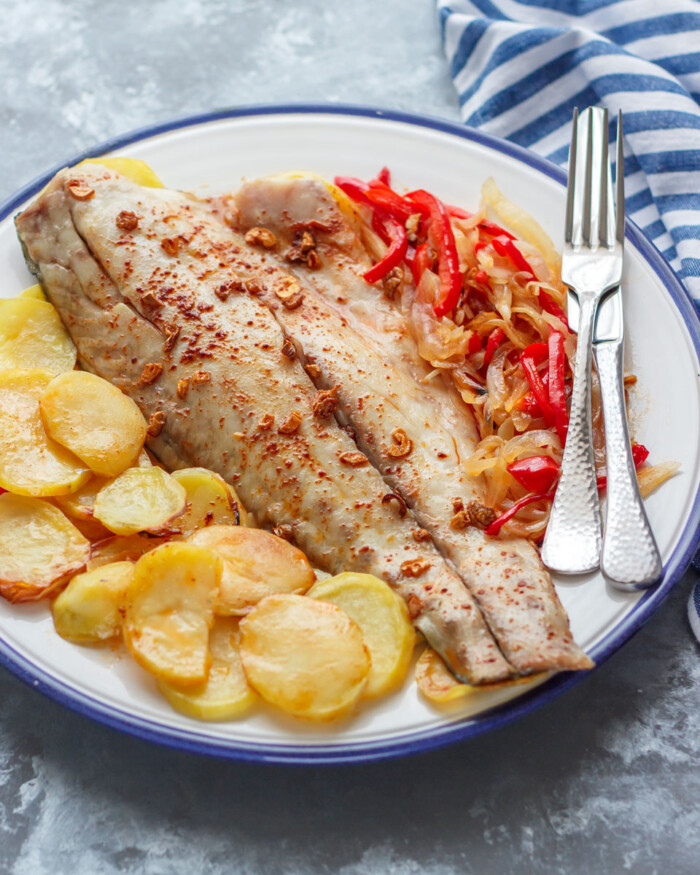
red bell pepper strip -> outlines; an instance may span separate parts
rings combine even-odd
[[[482,221],[479,225],[479,230],[494,237],[497,236],[504,237],[511,240],[515,240],[516,239],[514,235],[502,228],[496,224],[489,221]]]
[[[390,186],[390,172],[387,166],[383,166],[377,175],[377,180],[387,186]]]
[[[471,355],[481,351],[482,347],[482,341],[477,332],[473,332],[469,338],[468,345],[468,354]]]
[[[486,350],[484,358],[484,367],[489,366],[498,347],[501,344],[505,337],[505,332],[500,328],[495,328],[490,334],[487,341]]]
[[[546,424],[550,427],[555,425],[555,415],[549,400],[549,393],[545,387],[537,367],[542,362],[549,357],[548,346],[544,343],[533,343],[522,351],[520,359],[531,388]]]
[[[554,491],[544,493],[540,493],[526,496],[518,501],[510,508],[492,522],[485,530],[486,534],[494,536],[499,533],[503,525],[518,513],[524,507],[539,500],[552,500],[554,496]]]
[[[564,337],[560,332],[552,330],[549,337],[548,346],[549,356],[548,377],[548,392],[550,405],[553,411],[556,429],[562,445],[565,444],[568,428],[568,415],[566,407],[565,382],[566,357],[564,349]]]
[[[425,190],[418,190],[408,194],[406,197],[428,213],[431,221],[431,229],[438,258],[438,272],[440,283],[438,300],[434,308],[436,316],[441,317],[452,311],[458,302],[462,291],[463,282],[455,240],[448,213],[443,203]]]
[[[539,298],[540,305],[544,311],[559,318],[567,329],[570,330],[569,324],[565,313],[557,303],[552,299],[550,295],[543,291],[540,291]]]
[[[503,235],[492,238],[491,244],[496,252],[503,257],[508,257],[517,269],[529,273],[534,280],[536,277],[532,268],[515,244],[512,238]]]
[[[369,189],[369,185],[360,179],[353,177],[346,177],[336,176],[334,179],[334,184],[348,195],[352,200],[369,206],[373,206],[367,197],[366,193]]]
[[[480,284],[488,284],[489,278],[487,272],[483,270],[480,270],[475,273],[474,277],[474,281]]]
[[[474,214],[452,205],[445,205],[447,211],[450,216],[455,218],[462,219],[467,219],[472,218]]]
[[[518,410],[529,415],[534,418],[540,418],[542,414],[534,394],[530,391],[517,402],[516,406]]]
[[[388,216],[381,216],[377,212],[373,217],[373,224],[389,247],[383,258],[362,275],[366,282],[374,283],[386,276],[391,270],[399,265],[406,255],[408,244],[406,231],[402,224]],[[383,231],[378,231],[380,226]]]
[[[410,192],[403,196],[407,201],[412,204],[414,213],[419,212],[421,215],[421,228],[424,232],[430,226],[431,218],[431,213],[429,208],[423,201],[419,202],[413,199],[413,195],[417,192]],[[426,192],[425,192],[431,199],[433,196]],[[419,193],[424,190],[418,190]]]
[[[392,239],[387,227],[383,220],[384,215],[383,211],[375,211],[372,215],[371,224],[373,229],[378,234],[385,244],[390,245]]]
[[[431,261],[430,256],[429,245],[427,242],[421,244],[416,248],[415,255],[412,266],[412,273],[415,286],[417,287],[425,270],[431,267]]]
[[[642,466],[649,456],[649,450],[643,445],[634,443],[636,444],[632,444],[632,454],[635,470],[638,470]],[[597,487],[599,491],[605,489],[607,485],[607,476],[605,472],[597,477]]]
[[[525,348],[521,354],[521,356],[526,354],[538,365],[547,360],[549,355],[548,344],[541,342],[536,342]]]
[[[415,208],[402,197],[386,186],[370,186],[365,193],[366,198],[373,204],[381,208],[396,220],[404,224],[413,213],[417,212]]]
[[[551,489],[559,474],[560,466],[555,460],[548,456],[539,455],[525,458],[512,463],[507,469],[516,480],[530,492],[543,493]]]

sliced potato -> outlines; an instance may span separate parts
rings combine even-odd
[[[346,714],[361,696],[371,665],[370,658],[360,629],[341,609],[332,604],[296,595],[270,595],[260,602],[241,622],[241,659],[249,683],[266,701],[295,716],[316,720],[329,720]]]
[[[49,302],[28,296],[0,301],[0,370],[19,368],[41,368],[55,374],[73,370],[76,362],[77,351],[56,310]]]
[[[104,541],[106,539],[114,537],[113,533],[108,530],[105,526],[94,518],[88,519],[82,519],[70,517],[72,523],[87,539],[93,543]],[[54,498],[53,503],[56,503]]]
[[[234,619],[218,617],[215,621],[209,635],[209,649],[212,660],[207,681],[201,686],[184,688],[158,680],[158,688],[174,709],[184,714],[201,720],[214,721],[231,719],[248,710],[257,700],[257,696],[248,684],[240,659],[238,622]]]
[[[48,434],[55,440],[85,462],[94,472],[107,477],[117,476],[137,461],[146,437],[147,424],[135,402],[106,380],[85,371],[70,371],[55,378],[46,388],[40,399],[41,414]]]
[[[103,487],[97,494],[94,505],[94,516],[115,534],[128,535],[143,531],[158,532],[183,512],[186,506],[186,493],[184,487],[159,467],[151,466],[143,468],[130,468]]]
[[[172,477],[185,488],[187,499],[187,510],[177,519],[177,528],[182,536],[187,537],[199,529],[213,525],[239,525],[239,514],[234,492],[219,475],[205,468],[196,467],[177,470],[172,472]]]
[[[161,546],[144,556],[136,563],[131,583],[125,596],[125,609],[123,626],[125,643],[138,663],[161,680],[183,686],[202,684],[207,680],[211,657],[207,647],[209,631],[213,623],[213,603],[221,576],[222,560],[212,550],[182,542],[173,542]]]
[[[137,184],[147,187],[164,188],[163,184],[149,165],[144,160],[117,156],[102,157],[86,159],[79,163],[76,167],[86,164],[99,164],[121,174]]]
[[[47,595],[57,586],[84,567],[90,552],[89,542],[56,507],[44,500],[5,493],[0,496],[0,594],[10,601],[18,602],[35,600]]]
[[[429,700],[436,703],[445,703],[459,699],[472,694],[477,688],[471,685],[460,682],[450,673],[441,657],[432,648],[427,647],[418,659],[415,669],[415,679],[419,692]]]
[[[67,640],[81,644],[100,643],[121,633],[122,616],[119,609],[123,607],[124,596],[133,576],[134,563],[125,561],[107,564],[97,569],[76,575],[54,601],[52,607],[54,623],[57,633]]]
[[[360,627],[371,658],[371,667],[364,693],[367,698],[380,696],[399,686],[406,676],[415,643],[415,633],[411,624],[405,602],[380,579],[372,575],[346,572],[316,584],[307,592],[307,596],[333,603],[343,610]]]
[[[51,501],[62,510],[71,520],[76,527],[92,542],[102,541],[106,539],[114,540],[115,535],[94,517],[94,502],[97,494],[111,479],[93,475],[84,485],[74,492],[67,495],[54,497]],[[139,552],[135,557],[128,557],[135,561],[143,553]]]
[[[123,537],[109,533],[109,537],[97,543],[92,545],[90,558],[87,563],[87,570],[90,571],[109,563],[124,561],[136,561],[162,544],[168,543],[170,539],[166,538],[135,534]]]
[[[90,473],[86,466],[70,452],[47,436],[40,414],[39,400],[45,388],[53,380],[51,372],[40,369],[12,369],[0,373],[0,487],[17,494],[39,497],[65,494],[77,489],[89,479]]]
[[[35,284],[23,290],[18,296],[18,297],[23,299],[26,298],[38,300],[42,301],[46,301],[47,299],[42,287],[40,284]]]
[[[215,612],[222,615],[243,614],[265,597],[274,593],[304,593],[314,582],[314,573],[304,553],[286,541],[262,530],[235,526],[213,526],[196,531],[190,538],[190,542],[216,550],[224,560],[223,572]]]
[[[419,692],[428,699],[437,704],[444,704],[477,694],[511,686],[524,684],[543,679],[549,672],[542,672],[524,677],[514,678],[503,681],[480,685],[472,685],[460,682],[450,673],[441,657],[432,648],[427,647],[418,659],[415,669],[415,679]]]
[[[106,485],[111,482],[109,478],[94,475],[81,486],[73,492],[66,495],[54,497],[53,501],[66,515],[75,520],[89,521],[94,519],[94,504],[97,493]]]

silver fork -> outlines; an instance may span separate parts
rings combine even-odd
[[[623,366],[624,338],[624,318],[621,288],[617,287],[600,305],[595,327],[594,352],[600,385],[605,428],[607,479],[607,507],[600,568],[614,586],[623,590],[645,589],[657,582],[663,571],[660,554],[648,520],[638,486],[628,429],[625,400]],[[620,113],[618,120],[616,174],[617,238],[622,241],[624,234],[624,159],[622,145],[622,118]],[[612,186],[610,182],[608,198],[612,199]]]
[[[621,283],[623,257],[622,238],[616,232],[614,206],[609,197],[610,183],[607,110],[591,106],[579,115],[575,110],[570,151],[564,250],[562,261],[562,281],[575,293],[579,312],[578,339],[568,432],[559,480],[542,549],[542,559],[549,568],[565,574],[579,574],[599,568],[602,541],[601,519],[593,452],[590,396],[591,386],[592,343],[598,306],[603,297]]]

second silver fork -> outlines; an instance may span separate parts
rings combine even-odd
[[[547,567],[565,574],[585,573],[599,568],[602,543],[601,518],[593,451],[590,396],[591,386],[592,343],[598,306],[604,296],[619,285],[622,277],[624,222],[616,223],[614,205],[609,199],[610,181],[607,110],[591,106],[579,116],[575,113],[570,153],[564,250],[562,261],[562,281],[576,294],[579,310],[579,324],[569,425],[559,480],[542,549],[542,558]]]

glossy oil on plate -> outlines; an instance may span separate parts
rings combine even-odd
[[[383,164],[390,166],[396,187],[429,189],[449,202],[471,210],[478,206],[482,181],[492,175],[506,196],[530,211],[560,247],[565,201],[564,176],[557,168],[509,144],[439,120],[355,107],[266,107],[227,112],[185,120],[132,134],[90,152],[91,156],[110,153],[145,159],[168,187],[207,195],[236,189],[242,179],[294,170],[313,171],[331,179],[336,174],[371,178]],[[238,721],[212,724],[197,722],[174,712],[158,694],[153,681],[128,657],[115,650],[83,648],[69,644],[55,634],[47,603],[13,606],[0,602],[0,660],[24,680],[66,705],[107,724],[145,738],[189,750],[254,761],[305,763],[366,761],[422,751],[494,728],[544,703],[580,679],[582,675],[562,674],[542,682],[474,695],[444,711],[422,701],[410,676],[401,691],[376,703],[365,705],[355,717],[332,726],[315,726],[282,717],[262,708]],[[699,364],[700,332],[694,309],[669,268],[636,228],[628,227],[624,288],[628,338],[627,367],[640,378],[633,399],[632,421],[635,438],[650,447],[652,461],[678,461],[681,471],[647,500],[647,509],[663,556],[665,572],[661,585],[643,594],[613,591],[599,574],[554,580],[578,641],[600,665],[648,619],[686,567],[696,547],[700,513],[700,470],[697,440],[700,430]],[[46,182],[48,173],[7,202],[0,213],[1,296],[14,296],[33,281],[25,267],[11,218]]]

